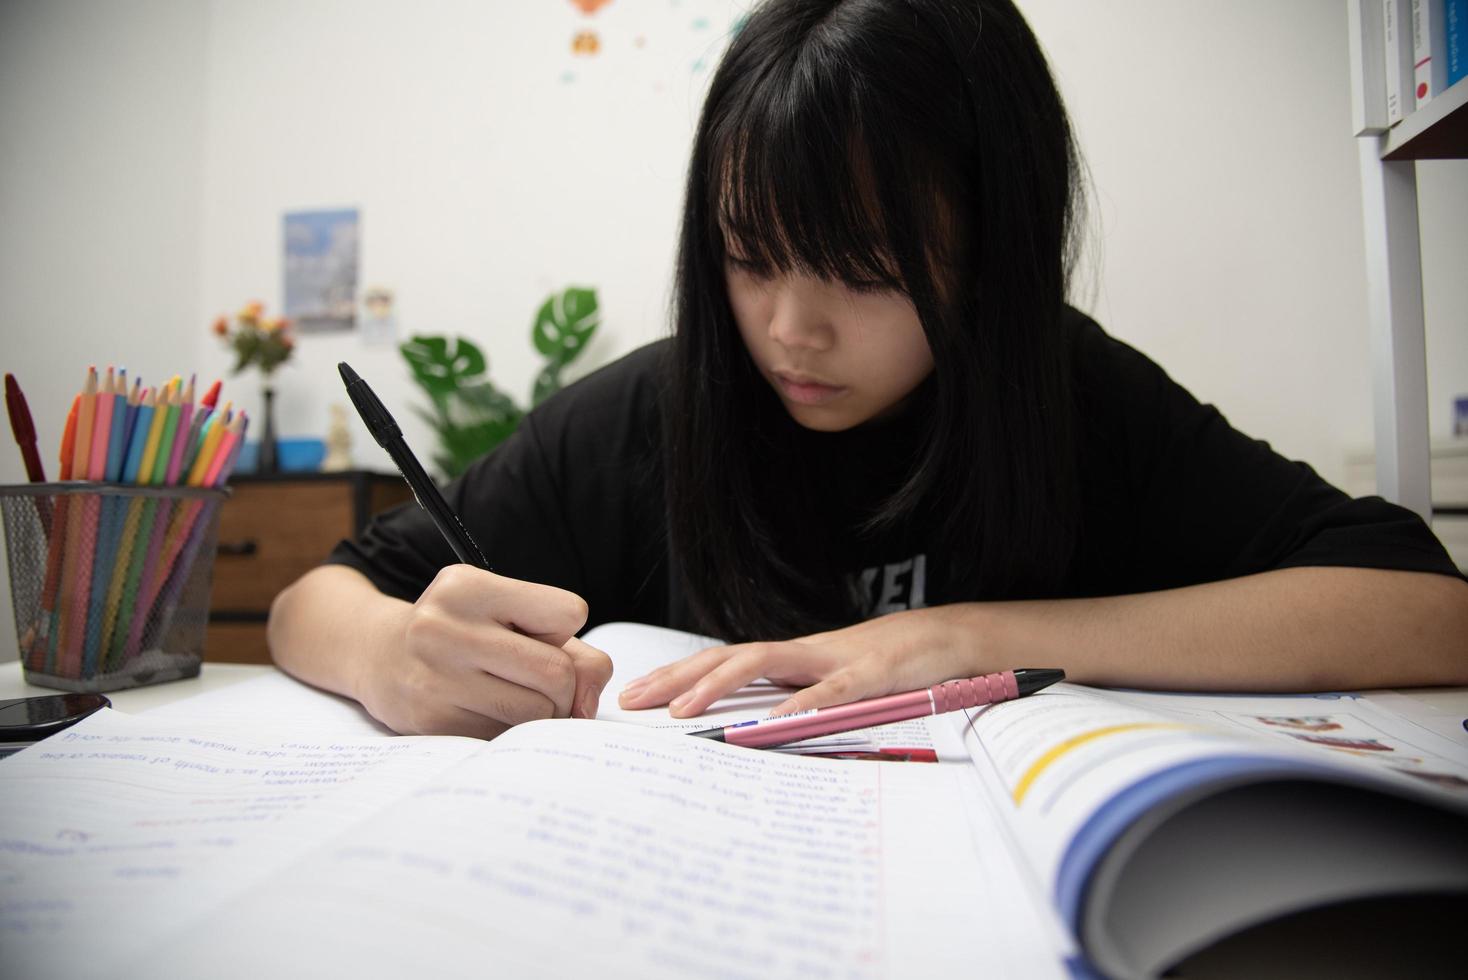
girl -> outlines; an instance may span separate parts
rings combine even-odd
[[[611,665],[574,635],[592,623],[634,619],[742,640],[661,669],[623,692],[626,708],[667,704],[684,717],[759,675],[805,688],[782,707],[796,711],[1029,663],[1063,667],[1079,683],[1188,689],[1309,690],[1468,682],[1468,586],[1418,517],[1376,498],[1354,500],[1235,430],[1151,363],[1065,304],[1079,197],[1078,164],[1065,111],[1035,39],[1009,0],[770,0],[751,14],[712,81],[693,147],[679,251],[674,338],[636,352],[545,402],[508,442],[448,488],[448,497],[499,574],[455,564],[451,551],[416,505],[387,514],[276,599],[268,633],[276,661],[304,680],[355,698],[396,731],[490,736],[528,718],[592,715]]]

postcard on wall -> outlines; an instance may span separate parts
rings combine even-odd
[[[287,212],[284,217],[284,312],[302,332],[354,329],[356,322],[356,294],[358,278],[359,237],[359,211],[354,209]]]

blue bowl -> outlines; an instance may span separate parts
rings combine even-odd
[[[241,447],[232,472],[237,475],[253,474],[257,470],[259,445],[258,441],[246,441]]]
[[[278,468],[284,472],[315,472],[319,469],[327,451],[323,440],[318,438],[285,438],[277,441],[277,458]]]

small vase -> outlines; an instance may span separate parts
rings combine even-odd
[[[273,402],[275,393],[273,387],[266,385],[263,389],[264,407],[256,471],[261,474],[273,474],[278,472],[277,445],[275,430]]]

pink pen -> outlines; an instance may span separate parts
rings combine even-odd
[[[1063,669],[1029,669],[1013,670],[950,681],[928,688],[825,708],[749,721],[688,734],[751,748],[765,748],[848,731],[1024,697],[1064,679]]]

